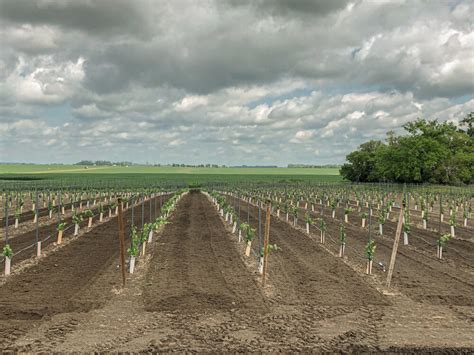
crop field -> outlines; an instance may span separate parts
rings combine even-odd
[[[188,174],[199,175],[203,174],[212,175],[273,175],[304,176],[308,175],[313,176],[339,176],[339,168],[248,168],[244,167],[240,168],[230,167],[209,168],[205,167],[183,167],[161,166],[132,166],[128,167],[122,166],[87,166],[65,165],[54,165],[8,164],[4,164],[0,166],[0,175],[7,174],[17,175],[20,174],[29,174],[27,175],[44,174]]]
[[[175,187],[185,187],[191,184],[207,185],[211,184],[232,182],[237,184],[244,183],[271,183],[280,184],[305,182],[306,183],[341,183],[342,179],[337,168],[204,168],[137,166],[125,167],[84,167],[61,165],[43,165],[11,164],[9,165],[0,165],[0,189],[8,187],[10,189],[29,189],[42,188],[49,189],[61,186],[68,188],[72,187],[89,188],[90,186],[107,188],[124,185],[138,188],[147,187],[155,185]]]
[[[201,184],[198,175],[187,175],[177,180],[163,180],[152,174],[138,183],[110,174],[108,187],[99,177],[79,178],[73,173],[78,186],[66,186],[68,174],[52,179],[3,181],[0,203],[0,248],[3,252],[0,262],[5,274],[0,278],[0,346],[1,350],[45,352],[56,351],[320,351],[339,352],[368,351],[410,352],[419,351],[469,353],[473,346],[474,289],[474,220],[472,214],[474,195],[472,188],[444,189],[429,186],[355,185],[306,180],[295,174],[290,182],[250,176],[234,180],[225,175],[211,177],[205,174]],[[392,276],[388,282],[395,240],[399,240]],[[124,236],[125,263],[121,263],[120,231]],[[123,287],[122,270],[127,281]]]

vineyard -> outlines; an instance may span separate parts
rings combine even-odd
[[[474,192],[472,188],[314,182],[310,180],[204,177],[154,179],[149,176],[140,179],[77,178],[3,182],[0,197],[0,264],[3,271],[0,280],[0,349],[10,351],[239,351],[320,351],[339,352],[418,351],[468,353],[473,349],[474,293]]]
[[[474,354],[474,0],[208,0],[0,0],[0,354],[134,354],[138,353],[221,354]]]

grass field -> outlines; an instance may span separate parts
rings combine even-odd
[[[149,187],[157,184],[169,186],[185,186],[189,184],[249,183],[324,183],[340,183],[342,179],[337,168],[201,168],[161,166],[101,167],[88,167],[72,165],[49,165],[5,164],[0,166],[0,188],[24,188],[36,186],[51,187],[59,185],[64,186],[136,186]]]
[[[110,167],[106,166],[102,167],[88,167],[72,165],[52,165],[6,164],[0,166],[0,174],[77,174],[81,173],[88,174],[92,173],[97,174],[179,174],[195,174],[238,175],[308,175],[339,176],[339,168],[205,168],[183,167],[157,166],[141,166],[121,167],[123,166]]]

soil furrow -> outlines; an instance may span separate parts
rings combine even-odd
[[[0,289],[0,349],[9,349],[8,345],[27,329],[42,321],[46,318],[59,313],[84,312],[100,307],[109,299],[111,289],[121,283],[121,273],[117,266],[119,253],[118,230],[117,218],[112,218],[64,247],[47,256],[37,264],[19,274],[13,275]],[[126,227],[126,236],[129,236],[132,212],[129,208],[124,214],[124,220]],[[138,226],[141,222],[141,213],[134,213],[134,223]],[[12,329],[16,329],[16,336],[11,336]],[[145,211],[148,211],[149,204],[145,202]],[[145,212],[145,221],[148,221],[149,214]]]
[[[264,309],[263,298],[259,288],[250,275],[237,252],[231,243],[229,236],[215,210],[203,194],[192,192],[183,197],[178,205],[177,210],[164,230],[160,243],[156,244],[153,258],[146,277],[147,285],[144,294],[145,307],[149,311],[177,310],[181,313],[188,313],[240,308]]]
[[[382,296],[344,263],[328,253],[302,233],[283,222],[272,216],[270,231],[270,242],[278,245],[282,250],[271,254],[269,260],[269,276],[278,292],[282,302],[289,304],[327,305],[335,306],[342,305],[350,305],[357,306],[373,304],[382,304],[386,303]],[[258,209],[250,205],[250,223],[254,228],[258,228]],[[246,217],[248,208],[245,204],[241,204],[241,213]],[[236,206],[236,200],[229,198],[232,203]]]

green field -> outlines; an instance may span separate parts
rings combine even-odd
[[[39,187],[52,188],[59,186],[66,188],[72,186],[94,187],[121,186],[136,187],[167,186],[171,187],[175,186],[182,187],[191,184],[209,185],[249,183],[256,184],[334,183],[340,183],[342,179],[337,168],[204,168],[157,166],[106,167],[90,167],[71,165],[48,165],[6,164],[0,166],[0,189],[23,189]]]
[[[173,189],[197,184],[214,188],[231,184],[235,186],[262,186],[270,184],[289,187],[328,184],[335,186],[347,184],[339,173],[339,169],[335,168],[204,168],[136,165],[129,167],[84,167],[86,166],[67,165],[0,164],[0,191],[10,190],[44,188],[103,188],[121,187],[134,188],[160,187]],[[456,191],[472,193],[472,186],[457,187],[434,185],[411,185],[410,188],[426,191],[437,191],[445,193],[451,193]],[[378,188],[402,189],[404,185],[394,184],[366,184]]]
[[[189,174],[244,175],[310,175],[339,176],[339,168],[206,168],[184,167],[156,166],[136,166],[126,167],[118,166],[114,167],[104,166],[90,167],[71,165],[41,165],[15,164],[7,165],[0,165],[0,174],[13,174],[17,175],[22,174]]]

